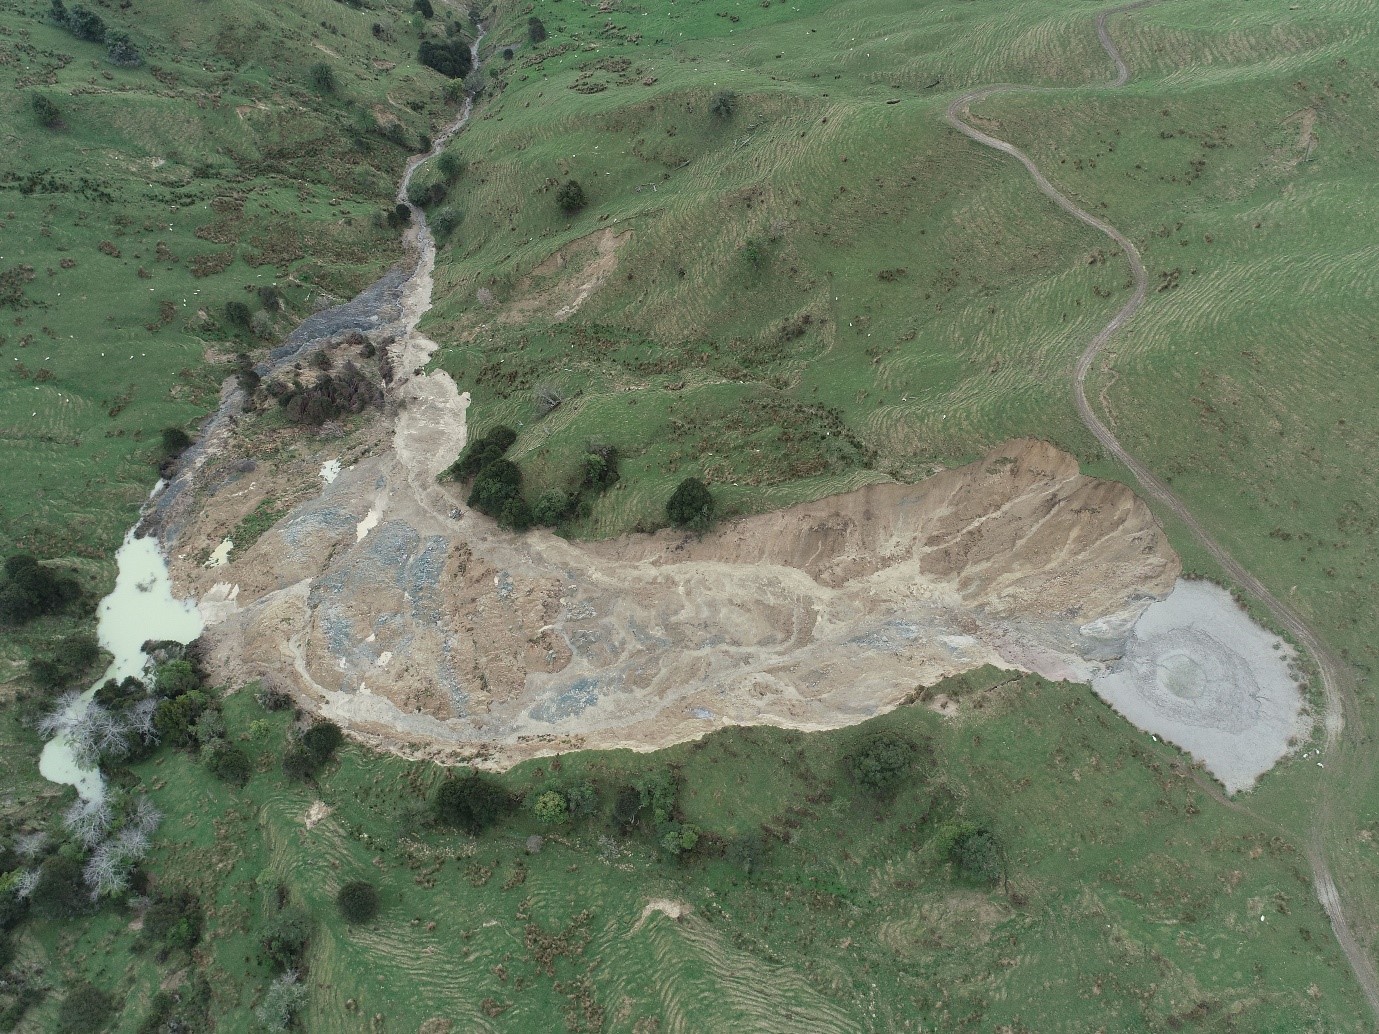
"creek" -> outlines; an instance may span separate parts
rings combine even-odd
[[[203,620],[195,601],[175,598],[163,544],[174,539],[181,522],[176,518],[177,504],[189,501],[183,491],[243,410],[244,395],[233,377],[224,383],[218,408],[203,424],[198,442],[179,460],[179,469],[167,485],[159,480],[134,527],[130,529],[116,555],[118,569],[116,586],[99,604],[97,634],[101,647],[111,653],[113,660],[100,678],[71,704],[66,716],[74,721],[86,711],[100,686],[110,679],[144,677],[149,659],[144,647],[161,641],[191,642],[201,635]],[[349,302],[309,317],[256,370],[262,376],[295,359],[315,342],[347,330],[376,330],[398,321],[398,310],[415,312],[411,325],[429,305],[435,247],[423,211],[407,198],[412,179],[422,164],[441,153],[447,142],[469,122],[474,96],[467,96],[458,115],[435,137],[429,150],[409,158],[398,187],[396,201],[407,204],[413,217],[404,242],[415,257],[410,273],[395,267]],[[41,775],[52,782],[74,786],[84,801],[99,801],[104,795],[104,780],[98,768],[81,765],[68,735],[61,732],[45,745],[38,764]],[[484,34],[482,29],[471,45],[472,67],[479,68],[478,49]],[[419,306],[413,295],[425,294]]]

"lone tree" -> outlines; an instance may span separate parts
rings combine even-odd
[[[508,808],[509,796],[495,780],[478,773],[473,773],[462,777],[450,779],[441,784],[436,793],[434,807],[438,820],[474,835],[479,834],[496,822]]]
[[[894,791],[913,766],[918,750],[913,742],[893,732],[881,731],[864,738],[853,751],[848,760],[852,776],[861,787],[876,796],[884,796]]]
[[[133,40],[128,34],[121,32],[111,32],[106,35],[105,40],[107,44],[107,60],[116,66],[133,68],[141,66],[144,60],[141,52]]]
[[[711,492],[701,480],[691,477],[682,481],[671,496],[666,505],[667,520],[674,526],[688,530],[703,532],[711,526],[714,518],[715,504]]]
[[[430,19],[434,17],[434,9],[431,0],[414,0],[413,8],[417,12],[422,15],[423,18]]]
[[[587,203],[586,195],[581,185],[575,180],[567,180],[559,189],[556,194],[556,201],[560,208],[568,214],[572,214],[584,208]]]
[[[312,65],[309,70],[308,77],[311,86],[321,94],[334,94],[337,88],[337,81],[334,71],[330,65],[323,62],[319,62]]]
[[[337,896],[337,907],[342,917],[351,924],[364,924],[375,918],[380,908],[380,900],[377,890],[372,884],[365,881],[353,881],[343,886]]]
[[[232,300],[226,302],[223,309],[226,320],[231,324],[245,329],[249,327],[252,313],[248,305],[242,301]]]
[[[208,770],[218,778],[234,786],[242,788],[248,783],[253,771],[249,757],[243,749],[222,739],[214,739],[202,752],[203,762]]]
[[[31,97],[31,105],[34,115],[40,126],[50,129],[61,128],[63,121],[60,110],[54,101],[44,94],[34,93]]]
[[[302,734],[302,744],[310,751],[318,767],[333,759],[344,740],[343,732],[338,725],[328,720],[323,720],[314,724]]]
[[[529,38],[532,43],[540,43],[544,41],[548,38],[548,34],[543,22],[539,17],[533,16],[528,19],[528,34]]]
[[[161,461],[165,463],[173,461],[192,445],[192,439],[183,429],[175,427],[164,427],[160,433]]]

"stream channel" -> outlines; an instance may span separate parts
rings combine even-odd
[[[179,510],[188,503],[193,477],[243,411],[244,396],[234,377],[223,384],[218,409],[203,423],[198,441],[183,455],[170,482],[159,481],[116,555],[118,570],[115,588],[98,605],[98,641],[114,657],[102,676],[70,705],[66,717],[72,723],[86,711],[98,688],[108,680],[144,676],[149,657],[144,647],[161,641],[192,642],[201,634],[204,622],[194,599],[178,600],[173,593],[164,545],[177,536]],[[429,151],[409,158],[395,199],[411,208],[411,223],[404,240],[414,258],[410,264],[400,263],[352,300],[308,317],[255,370],[262,377],[293,361],[314,344],[347,332],[375,333],[398,320],[405,307],[419,314],[428,308],[435,248],[423,211],[408,200],[413,174],[428,160],[436,156],[470,118],[475,98],[467,96],[457,117],[435,138]],[[82,800],[98,801],[104,796],[104,781],[99,768],[82,765],[67,733],[59,733],[45,745],[38,764],[41,775],[52,782],[74,786]],[[404,299],[419,286],[427,295],[422,306],[404,306]],[[483,27],[471,45],[472,68],[479,69],[478,48],[484,36]]]

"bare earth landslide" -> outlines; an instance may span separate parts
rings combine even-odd
[[[1180,564],[1148,509],[1124,486],[1082,476],[1073,458],[1038,440],[1011,441],[979,461],[914,485],[885,484],[771,514],[739,519],[700,539],[669,532],[578,545],[541,531],[516,536],[462,506],[458,491],[433,480],[463,442],[463,397],[433,375],[407,383],[392,450],[360,460],[295,508],[245,553],[211,570],[181,558],[174,566],[176,580],[203,600],[212,668],[232,683],[263,677],[287,682],[309,706],[369,740],[411,753],[504,768],[526,757],[581,747],[656,749],[730,723],[762,723],[812,730],[851,724],[894,706],[917,687],[987,663],[1085,682],[1117,656],[1144,607],[1171,592]],[[207,498],[177,544],[185,559],[213,549],[258,495],[226,488]],[[266,473],[289,484],[316,481],[319,456]]]

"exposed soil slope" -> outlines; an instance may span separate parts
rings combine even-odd
[[[453,414],[455,409],[422,397],[406,405],[398,418],[394,450],[350,467],[227,565],[210,569],[184,563],[178,574],[206,597],[215,668],[240,680],[292,670],[296,687],[316,708],[366,735],[443,748],[499,766],[558,748],[625,745],[647,750],[700,735],[720,723],[766,723],[808,729],[842,726],[895,705],[918,686],[988,662],[1083,681],[1120,652],[1119,639],[1148,602],[1169,592],[1180,566],[1152,515],[1125,487],[1080,475],[1075,459],[1042,442],[1024,439],[918,485],[880,485],[773,514],[740,519],[699,540],[669,532],[577,545],[542,532],[517,537],[462,509],[457,493],[434,484],[435,468],[454,453],[437,439],[415,448],[429,413]],[[246,503],[230,489],[210,498],[183,546],[214,544]],[[315,456],[278,475],[288,480],[313,478],[320,461]],[[1091,638],[1079,630],[1093,621],[1109,638]]]

